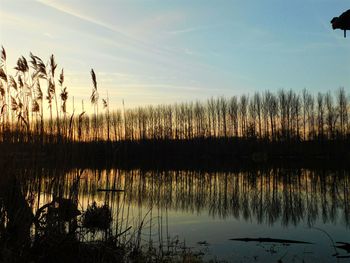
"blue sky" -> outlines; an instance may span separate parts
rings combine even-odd
[[[119,108],[123,98],[127,106],[178,102],[196,100],[204,100],[212,96],[229,96],[269,89],[273,91],[283,88],[299,91],[306,88],[313,92],[335,90],[342,86],[349,92],[350,88],[350,37],[344,40],[342,31],[333,31],[330,24],[331,18],[350,8],[348,1],[342,0],[298,0],[288,1],[274,0],[216,1],[134,0],[63,0],[59,1],[47,0],[0,0],[0,43],[6,48],[11,67],[20,55],[28,56],[30,51],[46,60],[53,52],[60,67],[64,67],[66,75],[66,84],[75,100],[88,99],[91,92],[90,69],[94,68],[97,74],[100,96],[105,97],[108,90],[112,104]]]

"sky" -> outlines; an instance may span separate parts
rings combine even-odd
[[[94,68],[97,76],[98,88],[101,98],[108,96],[113,107],[120,107],[123,99],[127,107],[134,107],[139,105],[158,104],[203,100],[213,97],[239,95],[246,93],[252,94],[257,91],[288,89],[299,91],[305,88],[314,93],[332,91],[344,86],[346,91],[350,91],[350,31],[348,39],[343,37],[343,31],[331,29],[330,20],[350,8],[349,0],[295,0],[291,1],[271,0],[242,0],[238,1],[220,0],[57,0],[0,0],[0,43],[7,51],[8,65],[13,68],[18,57],[22,55],[28,57],[30,51],[46,61],[51,54],[55,55],[59,68],[65,68],[65,84],[68,88],[70,97],[74,97],[76,102],[84,99],[88,103],[92,87],[89,69]]]

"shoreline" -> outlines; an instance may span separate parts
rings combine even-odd
[[[29,167],[42,166],[57,167],[61,166],[76,167],[120,167],[128,169],[136,168],[157,169],[189,169],[202,170],[240,169],[246,167],[264,167],[277,166],[297,168],[317,167],[350,168],[350,140],[304,141],[296,141],[274,142],[251,139],[218,138],[210,139],[182,140],[153,140],[109,142],[105,141],[91,142],[74,142],[38,144],[34,143],[8,143],[4,142],[0,144],[0,159],[4,162],[14,162],[18,165]]]

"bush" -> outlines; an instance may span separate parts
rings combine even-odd
[[[83,217],[82,226],[89,229],[102,230],[108,229],[110,225],[112,220],[111,211],[108,205],[97,206],[96,202],[93,202],[93,204],[88,206],[87,210],[84,212]]]

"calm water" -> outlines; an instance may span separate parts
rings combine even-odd
[[[157,171],[148,171],[136,170],[128,171],[116,170],[71,170],[67,172],[42,170],[28,180],[25,187],[33,210],[51,201],[53,193],[71,197],[75,192],[81,210],[86,210],[87,206],[95,201],[100,204],[106,203],[112,208],[114,219],[112,229],[113,233],[120,233],[130,226],[131,230],[122,235],[126,241],[138,234],[137,229],[142,225],[141,237],[145,248],[150,245],[163,251],[188,248],[203,254],[205,259],[221,259],[231,262],[276,262],[280,259],[284,262],[349,262],[350,258],[335,258],[335,252],[340,256],[350,256],[346,251],[332,246],[337,242],[350,242],[350,173],[346,171],[329,171],[272,169],[237,172]],[[260,237],[306,241],[314,244],[286,244],[230,241],[231,238],[258,238]],[[124,192],[105,192],[100,189],[120,189]],[[88,236],[92,239],[97,236]]]

